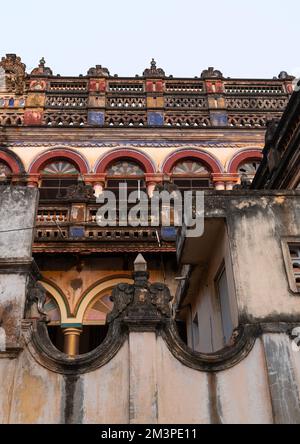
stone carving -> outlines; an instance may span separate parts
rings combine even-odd
[[[38,67],[33,69],[31,73],[31,75],[51,76],[53,75],[53,74],[52,70],[48,67],[45,66],[46,62],[43,56],[39,63]]]
[[[141,262],[135,262],[135,270],[133,274],[134,284],[120,284],[113,290],[112,297],[114,304],[112,312],[108,315],[107,322],[110,323],[117,318],[122,319],[131,329],[144,331],[155,328],[157,324],[167,319],[171,318],[171,313],[170,302],[172,299],[169,288],[165,285],[161,283],[157,283],[151,284],[148,279],[149,275],[146,262],[142,262],[143,258],[140,254],[137,259]]]
[[[107,318],[107,322],[110,323],[115,319],[121,315],[128,306],[133,300],[134,290],[133,286],[128,284],[119,284],[114,288],[112,293],[111,300],[114,304],[113,309],[109,314]]]
[[[0,67],[4,70],[5,74],[6,86],[6,91],[11,93],[20,94],[24,93],[25,76],[25,72],[26,66],[21,62],[21,58],[16,56],[16,54],[7,54],[6,57],[3,57],[0,63]]]
[[[161,68],[157,68],[156,62],[153,58],[151,62],[151,67],[144,70],[143,75],[145,77],[165,77],[165,71]]]
[[[210,67],[207,69],[202,71],[201,76],[202,79],[217,78],[223,78],[223,75],[221,71],[217,70],[214,69],[214,67]]]
[[[46,300],[46,291],[41,283],[37,282],[31,278],[29,282],[27,287],[26,310],[26,318],[37,318],[43,320],[48,320],[47,315],[44,311],[44,307]]]
[[[295,78],[295,77],[289,74],[285,71],[281,71],[278,76],[278,79],[283,80],[294,80]]]
[[[102,65],[96,65],[96,66],[89,69],[87,73],[88,76],[97,77],[108,77],[110,76],[110,72],[109,71],[106,67],[102,67]]]

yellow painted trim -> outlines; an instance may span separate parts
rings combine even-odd
[[[73,323],[75,322],[74,318],[70,319],[68,317],[67,309],[64,301],[61,295],[57,289],[48,282],[40,281],[40,282],[46,290],[50,293],[57,303],[59,307],[61,318],[61,323]]]
[[[85,296],[78,308],[75,320],[73,317],[73,322],[79,323],[83,322],[84,315],[86,311],[93,299],[110,290],[117,285],[121,283],[125,283],[132,284],[132,279],[126,278],[112,278],[112,279],[102,282],[97,285],[88,292]]]

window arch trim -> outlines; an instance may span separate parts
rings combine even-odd
[[[233,156],[228,165],[228,173],[235,174],[239,174],[238,170],[241,164],[247,161],[256,160],[261,160],[263,157],[262,150],[257,149],[254,149],[250,150],[244,150],[237,153]]]
[[[117,150],[112,152],[107,153],[101,158],[97,161],[95,168],[95,172],[98,174],[105,174],[110,165],[115,161],[125,159],[129,159],[134,161],[142,165],[146,174],[155,174],[155,170],[154,165],[151,159],[143,153],[135,150]]]
[[[48,163],[54,162],[56,159],[60,159],[69,161],[77,167],[80,174],[87,174],[89,171],[88,163],[80,154],[73,151],[67,150],[62,150],[58,149],[56,150],[48,151],[43,153],[34,160],[31,165],[29,169],[29,174],[39,174],[43,167]]]
[[[13,154],[0,150],[0,161],[2,161],[8,165],[11,170],[13,174],[20,174],[24,172],[24,168],[21,166],[22,164],[20,160],[16,158],[15,157]]]
[[[218,174],[222,173],[223,171],[222,167],[219,161],[213,156],[209,153],[203,151],[197,150],[190,150],[189,149],[185,150],[177,151],[168,156],[164,162],[162,167],[163,173],[168,174],[172,174],[172,170],[176,164],[181,160],[194,158],[204,164],[207,168],[211,170],[211,173]]]

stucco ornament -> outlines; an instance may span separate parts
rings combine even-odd
[[[108,68],[104,67],[101,65],[96,65],[96,66],[89,69],[87,73],[88,76],[95,77],[109,77],[110,74]]]
[[[32,319],[39,319],[44,321],[48,321],[48,317],[44,310],[44,306],[46,301],[46,292],[42,284],[30,278],[27,288],[26,309],[26,317]]]
[[[214,67],[209,67],[209,68],[202,71],[201,76],[202,79],[219,78],[223,78],[223,75],[221,71],[219,70],[214,69]]]
[[[149,274],[147,271],[147,265],[142,256],[140,254],[135,263],[135,270],[133,274],[134,284],[120,284],[113,290],[112,297],[114,304],[113,310],[108,317],[108,324],[117,318],[121,318],[130,328],[135,329],[148,330],[156,327],[157,323],[170,318],[171,314],[170,302],[172,299],[169,288],[165,285],[161,283],[150,284],[149,279]]]
[[[155,60],[153,58],[151,61],[150,68],[145,69],[142,76],[151,78],[156,77],[165,77],[165,71],[161,68],[157,68],[157,65]]]
[[[7,54],[6,57],[3,57],[0,63],[0,68],[4,69],[5,75],[5,87],[7,92],[18,94],[22,94],[24,92],[25,78],[25,72],[26,66],[21,62],[21,58],[13,54]]]

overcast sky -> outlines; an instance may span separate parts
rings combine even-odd
[[[278,75],[282,69],[299,76],[300,72],[299,44],[300,40],[300,4],[299,0],[137,0],[16,0],[1,2],[0,12],[1,16],[0,52],[2,56],[8,53],[16,53],[21,56],[29,72],[43,55],[55,74],[68,75],[86,74],[89,67],[99,64],[109,68],[111,75],[116,73],[122,76],[132,76],[142,73],[153,56],[166,73],[181,77],[190,77],[199,76],[202,70],[210,66],[220,69],[226,77],[245,77],[270,78]]]

